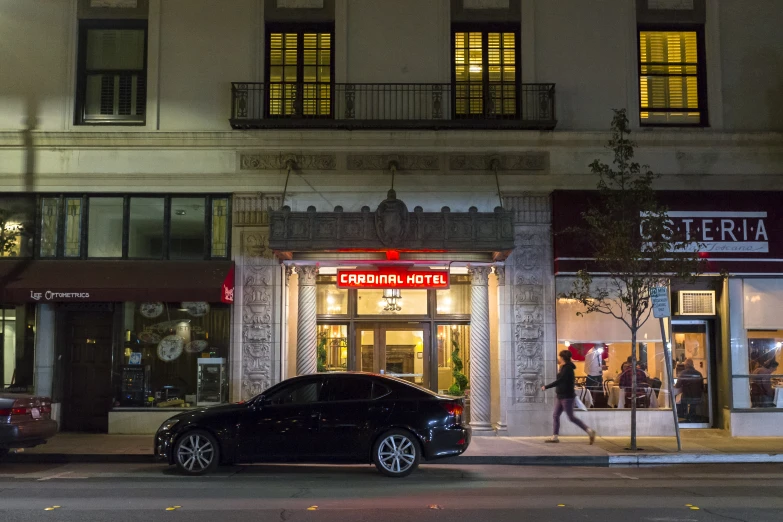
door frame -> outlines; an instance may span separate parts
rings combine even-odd
[[[715,419],[714,412],[713,389],[713,353],[714,345],[712,337],[712,326],[710,321],[706,319],[671,319],[671,333],[672,341],[677,326],[704,326],[705,330],[705,358],[707,365],[705,372],[707,379],[707,396],[708,402],[707,409],[709,417],[709,422],[705,423],[679,423],[680,429],[708,429],[713,427]]]
[[[353,340],[353,347],[349,349],[349,370],[356,371],[360,370],[361,336],[362,331],[374,331],[374,337],[373,342],[374,348],[373,373],[385,373],[386,349],[386,341],[385,334],[389,331],[422,331],[423,354],[422,358],[423,370],[421,386],[431,389],[432,377],[432,353],[433,349],[432,338],[432,325],[431,321],[384,322],[374,321],[361,322],[357,321],[354,325],[354,332],[348,336]]]

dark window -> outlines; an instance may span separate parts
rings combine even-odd
[[[639,39],[640,121],[642,125],[706,125],[706,103],[702,30],[673,31],[657,30],[639,30]]]
[[[383,397],[391,393],[391,390],[386,386],[380,383],[376,382],[373,385],[372,395],[371,398],[376,399]]]
[[[372,395],[373,382],[369,379],[357,378],[338,378],[330,378],[327,384],[325,393],[327,401],[340,401],[367,400],[371,399]]]
[[[518,30],[477,30],[469,29],[453,31],[454,59],[453,69],[455,112],[458,117],[490,116],[494,117],[513,116],[518,112],[519,53],[517,52]]]
[[[289,117],[294,116],[317,117],[328,117],[332,115],[333,51],[333,27],[325,27],[309,30],[298,29],[286,30],[277,30],[273,27],[268,29],[267,81],[268,87],[267,112],[270,117]]]
[[[196,260],[203,259],[205,254],[205,215],[206,211],[205,198],[182,198],[176,197],[171,199],[171,221],[169,255],[170,259],[187,260]],[[221,249],[225,252],[225,246]]]
[[[164,198],[155,198],[133,197],[130,201],[128,244],[128,258],[149,258],[160,259],[163,255],[165,204]]]
[[[124,201],[122,197],[90,197],[89,202],[88,245],[88,257],[117,258],[122,258]]]
[[[322,380],[312,380],[301,383],[294,384],[274,393],[265,399],[272,405],[303,404],[317,402],[320,400],[320,394],[323,382]]]
[[[76,124],[145,124],[147,65],[146,51],[147,35],[147,21],[99,20],[83,20],[80,26]]]

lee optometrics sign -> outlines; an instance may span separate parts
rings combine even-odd
[[[449,289],[449,272],[419,271],[409,271],[398,269],[381,268],[376,270],[337,270],[337,287],[349,289],[384,289],[389,288],[412,289]]]

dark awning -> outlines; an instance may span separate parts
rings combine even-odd
[[[232,261],[169,261],[83,260],[2,260],[0,264],[0,285],[3,302],[29,302],[192,301],[221,302],[223,282],[233,265]]]

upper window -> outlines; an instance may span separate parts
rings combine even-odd
[[[702,41],[700,31],[649,31],[641,30],[639,36],[640,112],[642,125],[699,125],[706,124],[706,102],[704,94]]]
[[[278,31],[270,28],[268,37],[267,76],[268,93],[267,98],[267,114],[272,117],[328,117],[332,115],[333,49],[333,37],[331,28],[319,30],[302,30]]]
[[[98,20],[82,22],[80,26],[77,102],[75,124],[145,124],[147,66],[146,52],[147,32],[147,21],[129,21]]]
[[[519,68],[517,46],[518,36],[516,31],[454,31],[454,99],[456,116],[461,117],[491,116],[495,117],[514,116],[518,111],[518,78]]]

